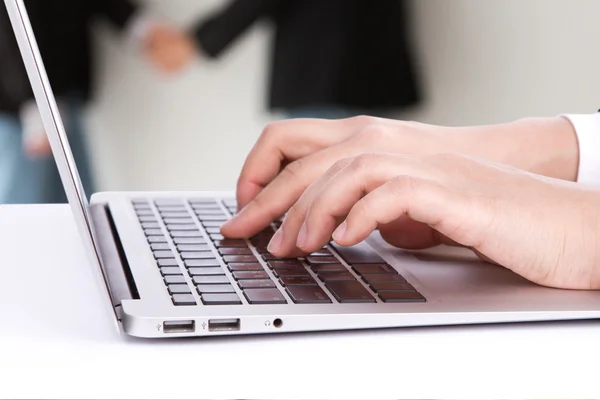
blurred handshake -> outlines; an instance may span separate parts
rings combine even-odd
[[[144,54],[149,61],[159,70],[164,73],[173,73],[178,72],[189,64],[198,53],[198,48],[193,37],[183,30],[166,24],[158,23],[152,25],[145,34],[142,44]]]

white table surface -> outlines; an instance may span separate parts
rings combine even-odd
[[[149,341],[119,335],[106,308],[82,250],[70,212],[66,205],[40,206],[0,206],[0,241],[2,248],[0,283],[0,397],[117,398],[372,398],[512,397],[529,398],[600,397],[600,322],[588,322],[407,329],[227,338]]]

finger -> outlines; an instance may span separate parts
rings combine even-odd
[[[457,191],[452,190],[447,186],[432,180],[403,175],[391,180],[369,194],[355,204],[345,220],[333,234],[334,240],[341,245],[347,246],[355,244],[367,238],[378,224],[386,224],[403,216],[407,216],[413,220],[428,225],[440,233],[448,235],[450,239],[461,239],[461,232],[459,228],[462,222],[468,219],[469,207],[463,196]]]
[[[294,120],[275,122],[266,127],[245,161],[236,188],[238,207],[243,209],[265,187],[277,176],[286,161],[293,161],[339,142],[350,134],[344,129],[347,124],[332,120],[304,119],[294,119]]]
[[[416,159],[405,156],[383,155],[363,155],[354,159],[352,163],[330,180],[326,188],[314,198],[310,199],[311,203],[300,232],[285,232],[285,237],[297,236],[298,240],[296,245],[306,252],[311,252],[319,248],[331,239],[331,234],[341,218],[345,217],[357,201],[367,194],[399,174],[408,175],[424,178],[432,178],[432,173],[429,167]]]
[[[307,188],[287,214],[281,226],[275,234],[268,247],[269,252],[276,255],[283,254],[302,254],[302,251],[296,247],[297,235],[303,225],[306,214],[313,198],[325,188],[333,177],[352,162],[353,158],[347,158],[337,162],[320,178]],[[283,232],[289,232],[284,236]]]

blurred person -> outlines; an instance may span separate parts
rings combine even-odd
[[[156,44],[170,44],[182,36],[166,25],[143,14],[128,0],[25,0],[26,6],[53,89],[57,96],[59,107],[84,186],[90,192],[94,191],[90,162],[84,142],[82,112],[85,105],[93,94],[92,82],[94,70],[92,44],[91,21],[98,16],[105,17],[145,52],[153,51]],[[29,82],[5,8],[1,5],[0,11],[0,203],[47,203],[66,202],[66,198]],[[160,67],[164,70],[170,61],[162,60]]]
[[[417,104],[421,99],[407,25],[407,13],[405,1],[396,0],[233,0],[220,11],[196,25],[187,41],[178,41],[176,46],[159,46],[152,54],[158,64],[163,60],[179,60],[168,67],[173,70],[184,65],[196,54],[206,59],[219,57],[259,19],[273,22],[275,32],[271,61],[270,91],[268,104],[271,111],[283,111],[287,118],[306,117],[341,118],[363,113],[386,115]]]

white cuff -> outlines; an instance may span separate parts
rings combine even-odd
[[[575,129],[578,138],[579,154],[579,162],[577,182],[590,185],[600,186],[600,113],[594,114],[576,114],[562,115],[562,117],[567,118],[571,123]]]

